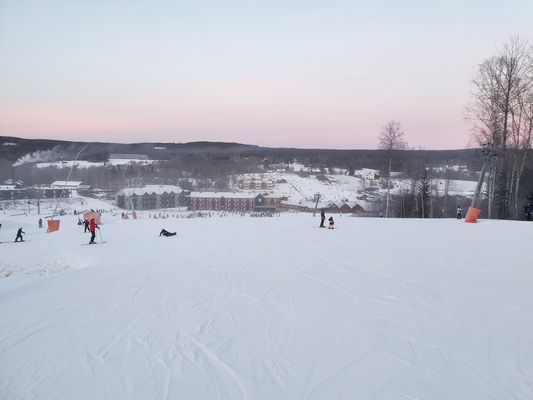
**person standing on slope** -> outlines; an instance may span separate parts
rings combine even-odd
[[[457,219],[462,219],[462,210],[460,206],[458,204],[457,211]]]
[[[89,244],[96,244],[95,239],[96,233],[96,229],[100,229],[99,225],[98,227],[93,217],[93,219],[91,219],[89,226],[90,234],[91,232],[91,238]]]
[[[15,242],[18,242],[20,238],[20,241],[25,241],[24,240],[22,234],[25,234],[22,229],[23,229],[22,227],[18,229],[16,237]]]
[[[86,233],[89,229],[89,225],[90,225],[88,220],[86,219],[85,218],[83,223],[84,225],[84,233]]]
[[[320,225],[319,227],[321,228],[325,228],[324,224],[325,220],[325,214],[323,208],[321,211],[321,220]]]

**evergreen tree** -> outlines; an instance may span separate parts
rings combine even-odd
[[[430,194],[431,186],[431,182],[428,178],[426,169],[424,172],[418,183],[418,201],[420,201],[419,214],[418,216],[422,218],[430,218],[430,200],[431,192]]]

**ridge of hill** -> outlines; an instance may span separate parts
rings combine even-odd
[[[384,156],[384,151],[377,149],[316,149],[263,147],[254,145],[231,142],[214,142],[202,141],[182,143],[164,143],[160,142],[124,143],[89,142],[56,140],[50,139],[29,139],[6,136],[0,136],[0,160],[7,160],[15,162],[23,156],[27,162],[32,162],[33,157],[37,161],[52,161],[73,159],[76,153],[84,147],[88,146],[79,158],[83,160],[92,160],[101,161],[107,159],[110,154],[143,154],[151,159],[168,160],[183,156],[201,156],[213,158],[246,157],[268,158],[270,162],[291,161],[295,159],[306,159],[312,163],[330,164],[332,166],[345,166],[351,164],[372,168],[376,168]],[[478,167],[479,161],[476,156],[476,149],[452,149],[450,150],[402,150],[403,155],[424,165],[447,164],[464,164],[474,168]]]

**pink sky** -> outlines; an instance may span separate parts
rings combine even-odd
[[[334,1],[326,7],[319,2],[296,1],[290,4],[280,1],[252,5],[238,0],[221,4],[206,0],[191,5],[159,0],[143,5],[122,0],[95,4],[52,0],[45,5],[36,0],[0,4],[0,135],[74,140],[123,142],[156,141],[166,142],[229,141],[276,147],[329,148],[375,148],[380,129],[389,120],[401,121],[410,147],[431,149],[462,148],[468,146],[470,125],[462,118],[469,97],[470,83],[478,64],[513,34],[528,39],[533,36],[533,3],[526,0],[511,0],[507,2],[473,0],[467,4],[459,0],[433,4],[421,0],[361,2]]]

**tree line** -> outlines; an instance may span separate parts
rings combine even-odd
[[[489,218],[518,218],[523,204],[533,193],[533,186],[530,180],[523,179],[531,175],[528,171],[531,167],[530,157],[533,129],[533,45],[519,38],[512,38],[501,46],[495,53],[480,64],[472,82],[473,88],[467,110],[467,118],[473,122],[472,137],[477,146],[483,149],[484,157],[488,167],[487,192],[488,202],[487,206]]]

